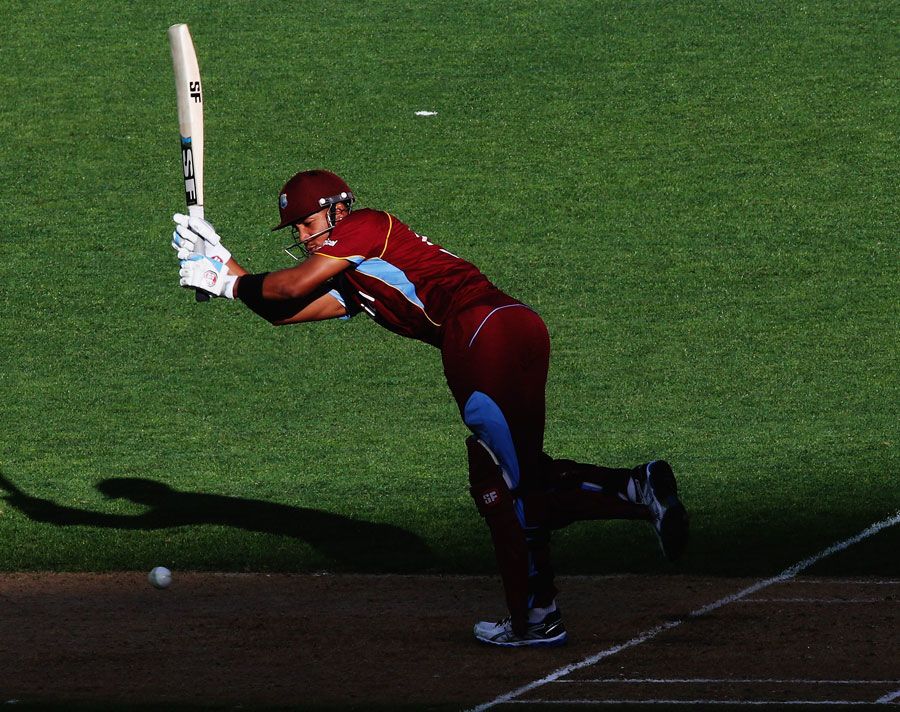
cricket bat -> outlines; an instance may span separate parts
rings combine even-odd
[[[185,24],[175,24],[168,28],[168,36],[174,69],[186,205],[190,216],[204,217],[204,185],[203,181],[204,137],[202,88],[197,58],[189,27]],[[198,289],[195,293],[197,301],[208,301],[211,295]],[[198,247],[202,248],[202,241]]]

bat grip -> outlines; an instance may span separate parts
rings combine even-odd
[[[188,204],[189,215],[204,218],[204,213],[203,206],[192,205]],[[210,300],[210,294],[200,289],[195,289],[195,302],[206,302]],[[205,249],[201,247],[199,250],[201,254],[205,254]]]

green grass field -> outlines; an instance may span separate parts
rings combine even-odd
[[[753,575],[771,574],[898,511],[898,105],[896,3],[685,2],[347,3],[306,2],[78,3],[5,1],[0,9],[0,203],[2,207],[0,282],[0,470],[10,496],[0,503],[0,570],[211,569],[215,570],[491,572],[489,538],[467,494],[463,427],[443,379],[437,350],[390,334],[364,319],[275,329],[235,302],[197,303],[178,285],[169,218],[182,208],[173,77],[165,30],[176,21],[191,24],[206,92],[206,212],[239,260],[256,272],[288,266],[275,225],[278,188],[296,170],[322,166],[343,174],[366,206],[386,208],[438,243],[476,263],[501,287],[537,307],[549,325],[554,344],[546,447],[554,455],[623,466],[663,456],[674,463],[692,519],[692,547],[678,567],[661,563],[651,529],[631,523],[581,523],[556,536],[559,573],[675,572]],[[814,569],[826,573],[900,575],[900,534],[894,529]],[[138,478],[157,483],[157,509],[147,509]]]

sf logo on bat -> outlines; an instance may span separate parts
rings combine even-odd
[[[194,167],[192,142],[190,137],[182,137],[181,143],[182,151],[183,172],[184,178],[186,203],[188,206],[197,204],[197,194]]]
[[[195,103],[202,103],[201,84],[199,80],[189,82],[189,88],[190,96]]]

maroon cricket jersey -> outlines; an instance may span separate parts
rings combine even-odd
[[[468,307],[481,304],[500,305],[518,303],[494,286],[475,266],[412,231],[409,227],[388,213],[371,209],[360,209],[339,221],[316,255],[349,261],[353,265],[335,278],[331,294],[344,304],[349,317],[363,310],[378,323],[394,332],[440,347],[443,339],[443,326],[450,317]]]

